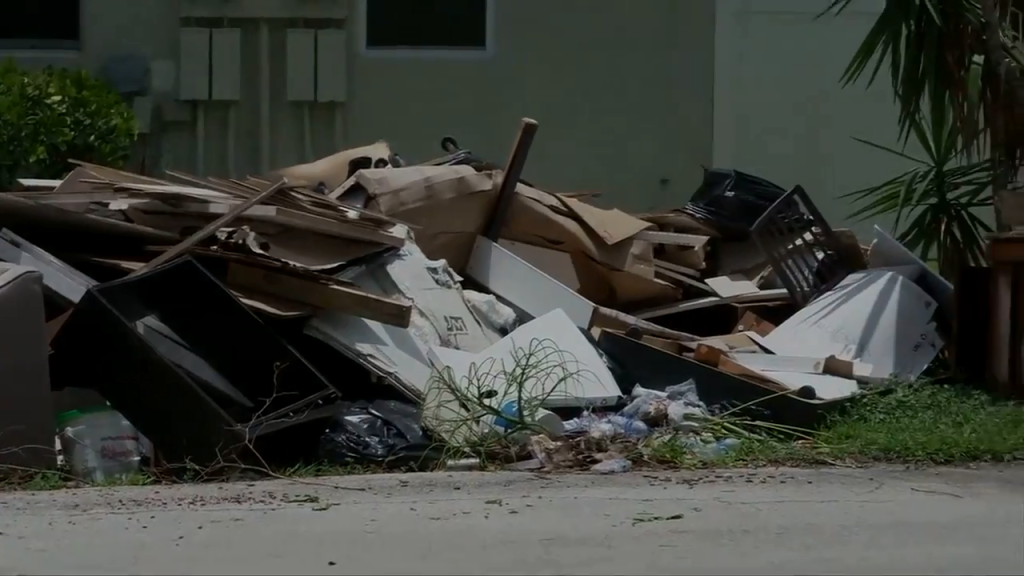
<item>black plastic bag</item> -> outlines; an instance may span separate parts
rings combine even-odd
[[[693,195],[690,201],[682,210],[691,216],[713,227],[726,240],[742,241],[749,238],[751,228],[762,215],[778,200],[786,193],[784,189],[769,181],[737,170],[712,168],[705,169],[702,184]]]
[[[441,448],[420,425],[420,414],[417,408],[408,404],[392,400],[377,400],[371,403],[361,401],[355,403],[343,402],[331,425],[320,439],[319,455],[322,460],[339,465],[372,463],[396,467],[430,468],[442,457]]]

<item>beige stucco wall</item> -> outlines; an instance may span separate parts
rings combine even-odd
[[[385,138],[408,160],[426,160],[442,154],[438,144],[443,135],[454,135],[462,145],[503,165],[522,116],[534,117],[541,125],[526,171],[526,177],[556,191],[601,191],[604,202],[638,210],[680,204],[699,181],[700,165],[711,163],[714,18],[714,0],[645,0],[641,2],[578,0],[494,0],[494,47],[489,57],[474,59],[377,57],[363,53],[359,46],[361,14],[358,0],[351,0],[344,23],[351,44],[337,73],[347,75],[349,100],[344,105],[343,144],[354,146]],[[66,60],[96,71],[112,54],[135,51],[157,60],[178,59],[179,0],[83,0],[83,38],[81,55]],[[270,20],[271,66],[271,166],[278,167],[306,160],[301,106],[285,101],[285,28],[302,25],[301,21]],[[234,139],[236,175],[259,172],[259,36],[257,19],[231,19],[226,25],[241,27],[243,99],[237,104],[238,131]],[[196,170],[193,105],[185,104],[164,109],[166,120],[158,125],[165,167]],[[223,175],[227,169],[226,104],[206,104],[204,172]],[[335,150],[334,104],[315,104],[312,111],[313,155],[325,155]]]
[[[334,4],[343,17],[350,44],[336,68],[348,81],[348,100],[342,107],[341,143],[350,147],[385,138],[409,161],[440,156],[439,139],[446,134],[490,160],[504,164],[521,116],[533,117],[541,123],[525,176],[554,191],[597,191],[604,195],[598,202],[634,210],[682,205],[699,182],[701,165],[731,166],[756,173],[786,186],[803,183],[833,223],[844,223],[850,207],[838,195],[894,176],[906,164],[852,140],[855,136],[891,145],[895,143],[895,112],[887,86],[841,88],[839,73],[877,15],[880,0],[859,0],[843,18],[812,19],[827,0],[494,0],[494,49],[488,57],[471,59],[379,57],[360,50],[360,0],[302,0],[301,6]],[[181,3],[199,0],[83,0],[83,32],[81,55],[37,55],[35,60],[62,59],[95,70],[112,54],[136,51],[154,60],[178,61],[178,28]],[[271,90],[270,165],[277,168],[306,160],[301,106],[285,100],[285,28],[305,25],[300,20],[270,20]],[[242,101],[236,104],[238,120],[234,143],[236,176],[260,172],[259,20],[235,17],[224,24],[242,28]],[[163,107],[158,154],[166,167],[195,171],[197,148],[192,104]],[[227,173],[227,104],[206,105],[205,173]],[[312,110],[313,156],[330,154],[338,142],[333,104],[315,104]],[[247,7],[300,5],[297,0],[221,0],[238,14]]]
[[[866,234],[875,222],[852,222],[848,217],[854,207],[840,195],[886,181],[908,168],[908,162],[853,140],[858,138],[898,148],[897,110],[885,70],[870,90],[864,82],[844,88],[839,82],[845,67],[877,18],[883,4],[882,0],[857,0],[843,15],[814,18],[829,4],[829,0],[718,0],[716,47],[715,124],[714,156],[716,164],[727,165],[760,175],[787,188],[800,184],[807,190],[825,217],[836,226],[849,225]]]
[[[504,163],[522,116],[530,116],[541,125],[524,175],[556,191],[600,191],[605,202],[637,210],[682,203],[699,181],[701,164],[711,162],[714,6],[713,0],[647,0],[632,2],[605,0],[496,0],[496,47],[492,58],[472,61],[381,58],[353,54],[349,131],[353,141],[364,142],[382,135],[407,157],[423,159],[440,155],[439,140],[445,133],[494,162]]]

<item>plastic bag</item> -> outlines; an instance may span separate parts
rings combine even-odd
[[[591,471],[603,474],[612,474],[629,472],[631,468],[631,462],[623,458],[615,458],[602,461],[592,466]]]
[[[463,298],[472,312],[483,322],[502,335],[506,335],[515,329],[518,324],[518,318],[514,310],[499,301],[495,296],[470,290],[462,290]]]
[[[785,194],[786,190],[767,180],[735,170],[734,169],[705,169],[702,183],[682,210],[700,221],[710,224],[726,240],[742,241],[749,238],[751,228],[762,215],[778,200]],[[795,206],[796,213],[800,214],[799,206]]]
[[[361,402],[354,403],[342,402],[341,407],[330,427],[321,437],[318,454],[322,460],[339,465],[366,463],[384,464],[401,467],[429,468],[441,458],[440,449],[420,425],[420,413],[415,406],[392,400],[378,400],[371,403]]]

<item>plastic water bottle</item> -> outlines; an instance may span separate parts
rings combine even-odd
[[[613,425],[619,433],[628,438],[635,438],[633,439],[643,438],[651,434],[651,430],[643,421],[618,415],[613,415],[606,420]]]
[[[631,462],[623,458],[617,458],[613,459],[607,460],[598,463],[591,467],[591,471],[603,474],[607,474],[624,473],[630,471],[631,467]]]
[[[695,453],[700,456],[706,458],[717,458],[722,456],[734,449],[740,444],[741,440],[733,438],[727,438],[718,441],[706,443],[696,443],[692,448]]]

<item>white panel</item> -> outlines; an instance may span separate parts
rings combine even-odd
[[[492,292],[537,319],[556,309],[564,311],[575,325],[589,330],[595,309],[595,305],[572,290],[534,267],[505,248],[481,236],[476,239],[465,274]]]
[[[347,98],[347,36],[345,31],[340,29],[323,29],[317,31],[317,64],[316,68],[317,80],[317,90],[316,99],[320,102],[344,102]]]
[[[210,96],[210,29],[204,28],[181,28],[179,35],[180,48],[179,55],[179,100],[208,100]]]
[[[307,102],[315,100],[315,57],[316,31],[312,29],[287,29],[286,34],[287,66],[286,86],[287,90],[287,100],[292,101],[303,101]]]
[[[241,100],[241,30],[237,28],[212,29],[212,80],[211,92],[213,100],[230,101]]]

